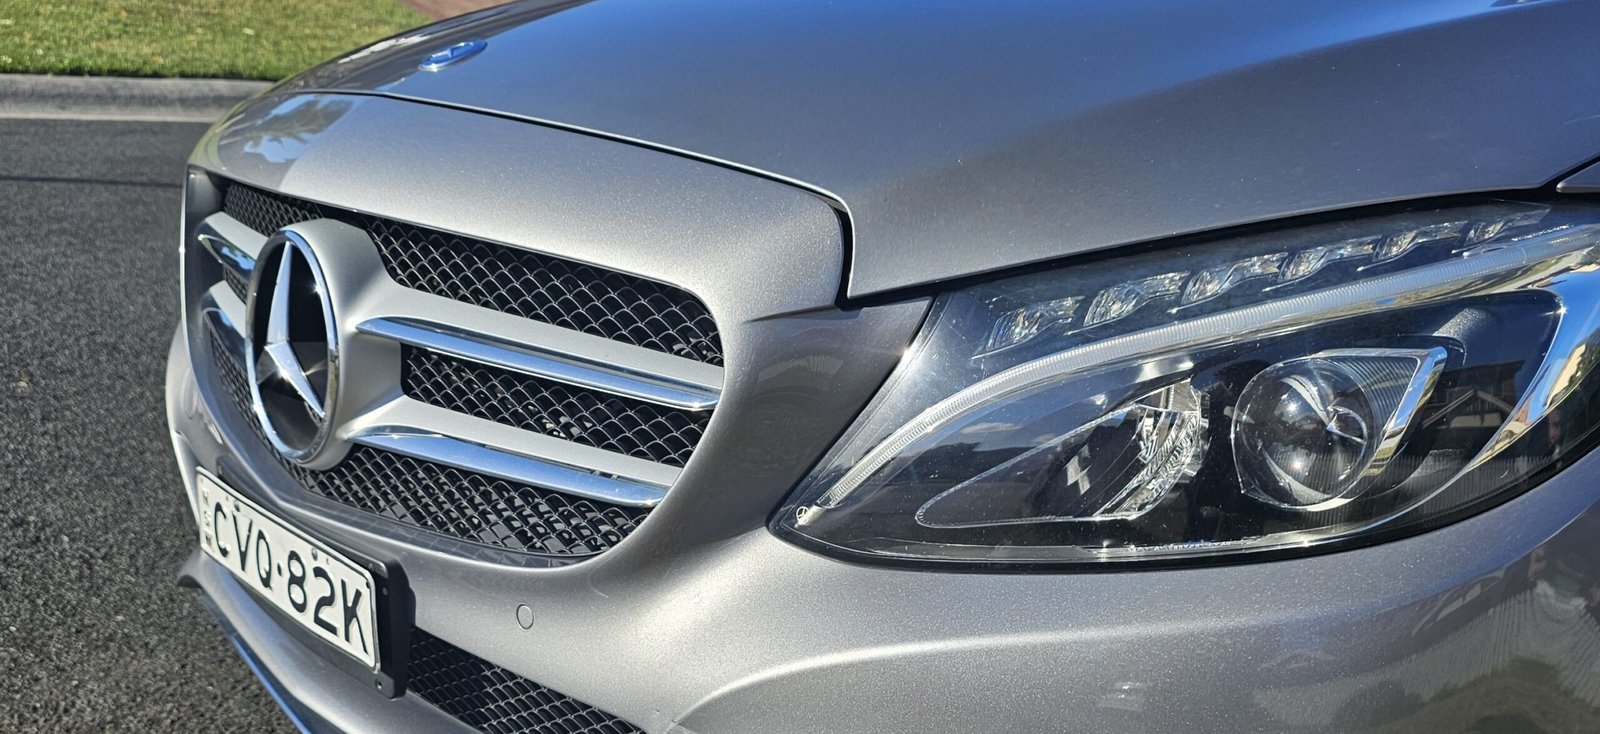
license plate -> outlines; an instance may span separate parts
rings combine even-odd
[[[285,523],[206,474],[200,473],[196,480],[201,548],[247,587],[310,632],[377,671],[378,667],[374,577],[365,569]]]

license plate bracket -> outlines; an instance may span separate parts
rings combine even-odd
[[[392,699],[404,693],[413,605],[404,574],[399,565],[317,537],[285,521],[278,513],[267,510],[209,472],[197,470],[196,486],[202,551],[229,571],[233,579],[248,591],[281,629],[327,662]],[[364,578],[369,585],[366,592],[371,615],[364,617],[372,628],[370,644],[373,658],[364,658],[328,636],[328,627],[320,623],[314,629],[301,612],[283,602],[283,589],[273,582],[287,582],[287,563],[261,563],[260,557],[241,563],[236,550],[223,558],[219,546],[229,545],[228,535],[239,538],[246,528],[252,528],[251,543],[269,542],[257,539],[262,528],[288,533],[291,537],[283,544],[303,551],[297,540],[314,549],[316,560],[303,553],[304,576],[319,581],[314,569],[321,568],[330,580],[322,585],[331,593],[338,590],[332,578],[345,582],[347,593],[353,579]],[[325,610],[324,621],[352,623]],[[332,608],[343,609],[350,596],[335,600]],[[231,522],[237,515],[243,526],[235,530]],[[275,577],[264,585],[259,574]],[[304,605],[309,610],[314,603],[308,596]]]

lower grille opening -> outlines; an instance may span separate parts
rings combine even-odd
[[[458,539],[502,549],[550,556],[581,557],[605,552],[637,528],[649,511],[571,496],[370,447],[356,445],[341,463],[326,471],[309,470],[284,460],[268,448],[287,472],[306,490],[350,507],[408,525]],[[259,440],[266,443],[252,412],[248,378],[243,367],[214,331],[210,333],[211,355],[224,389],[242,419],[254,429]]]
[[[411,692],[453,717],[481,731],[493,734],[634,734],[643,730],[611,714],[510,672],[460,649],[417,628],[411,635],[408,687]]]

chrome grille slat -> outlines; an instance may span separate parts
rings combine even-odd
[[[667,375],[645,371],[643,366],[626,367],[598,361],[570,351],[564,353],[542,345],[518,344],[489,335],[432,322],[406,318],[378,318],[365,321],[357,326],[358,331],[487,365],[651,403],[692,411],[704,411],[715,407],[720,390],[703,382],[693,383]]]
[[[486,365],[419,348],[405,348],[402,353],[402,389],[409,398],[523,430],[679,468],[685,464],[703,434],[710,417],[708,412],[675,409],[594,391],[574,389],[568,385]]]
[[[222,267],[225,282],[241,302],[246,301],[255,263],[268,237],[249,228],[225,213],[217,213],[206,218],[199,226],[196,238]]]
[[[343,434],[353,442],[379,446],[398,452],[541,487],[632,506],[653,506],[676,480],[681,470],[675,467],[515,428],[399,396],[348,423]]]
[[[230,338],[239,348],[238,354],[242,356],[242,345],[244,337],[245,309],[244,301],[236,296],[226,284],[219,283],[211,287],[204,296],[200,305],[202,312],[219,321],[219,325],[228,332]]]
[[[450,335],[475,342],[466,357],[483,356],[482,361],[503,360],[509,369],[526,368],[533,375],[535,367],[519,356],[491,349],[495,346],[512,345],[524,347],[524,353],[567,362],[563,367],[574,379],[601,381],[640,393],[639,399],[682,408],[674,403],[696,404],[720,398],[723,368],[523,318],[384,283],[374,283],[367,308],[355,327],[372,335],[382,330],[389,339],[395,330],[370,323],[379,320],[403,324],[444,325]],[[682,401],[654,395],[669,386],[682,393]],[[405,335],[422,341],[426,336],[410,331]],[[424,347],[434,348],[445,346],[432,339]],[[621,387],[621,378],[632,378],[629,388]],[[453,325],[471,322],[470,331]]]
[[[652,507],[659,503],[666,488],[602,476],[533,457],[520,455],[413,428],[394,426],[379,426],[352,436],[354,442],[437,463],[471,470],[510,481],[554,490],[567,494],[632,507]]]

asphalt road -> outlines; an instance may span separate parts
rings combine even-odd
[[[174,574],[195,543],[168,442],[161,397],[166,348],[177,320],[176,253],[182,162],[204,128],[195,124],[0,119],[0,731],[293,731],[188,589],[177,588]]]

